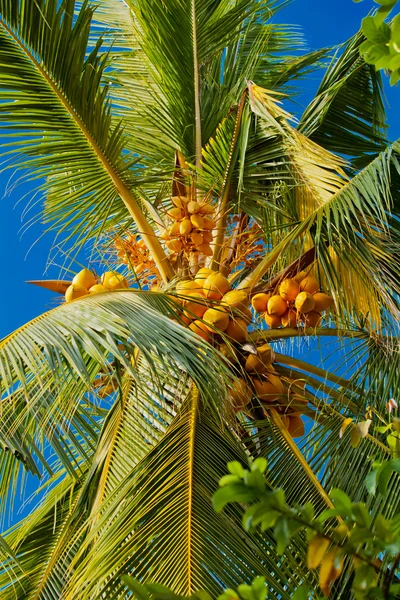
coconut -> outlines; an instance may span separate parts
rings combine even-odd
[[[324,293],[318,292],[313,295],[313,296],[315,303],[314,309],[315,311],[320,313],[332,306],[334,302],[333,298]]]
[[[267,311],[267,305],[269,300],[271,296],[271,294],[261,293],[259,293],[252,297],[251,303],[254,310],[258,313],[263,313]]]
[[[182,242],[178,239],[174,239],[166,242],[166,245],[169,250],[174,253],[177,253],[181,251],[183,246]]]
[[[195,276],[195,280],[202,288],[205,281],[211,273],[212,274],[216,272],[211,269],[206,267],[202,267],[204,268],[200,268]]]
[[[314,297],[309,293],[304,291],[298,294],[295,301],[295,306],[298,311],[305,314],[313,310],[315,305]]]
[[[191,219],[185,218],[180,222],[180,233],[181,235],[186,236],[192,231],[192,224],[190,220]]]
[[[65,293],[65,301],[68,303],[76,299],[86,295],[88,294],[88,290],[83,286],[78,284],[71,284],[67,289]]]
[[[214,208],[211,204],[205,203],[200,203],[199,206],[198,213],[202,215],[206,215],[211,214],[214,212]]]
[[[204,219],[203,226],[204,229],[210,230],[214,229],[216,224],[215,220],[207,216],[206,216],[202,219]]]
[[[309,275],[307,277],[303,279],[300,283],[300,290],[303,291],[307,292],[311,294],[318,292],[319,288],[319,283],[317,279],[313,276]]]
[[[106,287],[104,285],[98,284],[94,284],[89,290],[89,294],[92,294],[104,292],[108,291]]]
[[[287,304],[285,300],[279,295],[274,295],[268,300],[267,309],[268,314],[274,316],[282,316],[287,310]]]
[[[281,317],[279,316],[270,315],[266,312],[264,316],[265,321],[267,324],[271,329],[278,328],[282,325]]]
[[[242,410],[248,405],[251,400],[253,394],[251,389],[248,383],[244,379],[240,378],[236,378],[234,381],[230,391],[229,397],[235,412],[238,412]]]
[[[201,246],[203,243],[203,237],[202,233],[198,232],[193,232],[191,235],[191,240],[195,246]]]
[[[170,218],[174,220],[179,220],[183,218],[184,216],[184,211],[180,208],[176,207],[169,209],[168,213],[167,213]]]
[[[282,326],[285,327],[296,328],[297,326],[297,316],[296,312],[292,310],[288,310],[281,318]]]
[[[223,343],[219,346],[219,350],[227,360],[230,364],[236,364],[238,361],[238,356],[237,356],[234,348],[231,344]]]
[[[212,231],[206,230],[205,230],[202,232],[204,244],[205,243],[211,243],[213,240],[213,236]]]
[[[206,301],[204,297],[201,293],[195,292],[189,295],[183,302],[184,310],[185,308],[184,314],[189,317],[192,315],[194,315],[199,318],[202,318],[207,309]]]
[[[221,306],[228,306],[231,308],[235,308],[239,310],[246,309],[248,308],[248,304],[249,302],[247,293],[241,290],[232,290],[224,295],[221,301]]]
[[[282,298],[288,302],[294,302],[297,296],[300,291],[300,287],[298,282],[294,279],[286,279],[280,284],[279,289],[279,293]]]
[[[198,212],[199,208],[199,204],[195,201],[190,201],[187,205],[188,212],[192,214],[194,214]]]
[[[307,275],[306,271],[301,271],[297,273],[293,278],[296,282],[300,283]]]
[[[199,292],[201,291],[201,287],[200,283],[195,280],[186,280],[182,281],[179,281],[176,286],[176,292],[177,294],[186,295],[195,292]]]
[[[268,344],[264,344],[257,349],[257,355],[253,354],[249,354],[246,360],[245,367],[245,371],[250,372],[263,373],[269,365],[271,365],[275,358],[275,355],[270,345]]]
[[[283,392],[283,387],[279,379],[276,376],[268,375],[266,379],[259,380],[255,379],[253,381],[256,392],[260,400],[267,402],[273,402],[278,400]],[[273,377],[279,381],[279,386],[275,385],[276,382],[270,380],[270,377]]]
[[[175,223],[172,223],[169,229],[169,234],[172,236],[180,235],[181,231],[180,233],[181,222],[177,221],[173,222]]]
[[[213,300],[220,300],[229,290],[230,286],[229,282],[226,277],[219,273],[211,273],[204,282],[203,289],[206,297]]]
[[[176,206],[175,207],[182,209],[184,208],[187,202],[187,198],[186,197],[174,196],[171,199],[172,203]]]
[[[208,243],[204,243],[196,247],[197,250],[206,256],[212,256],[213,254],[213,252],[209,244]]]
[[[206,323],[208,328],[212,333],[216,329],[221,331],[225,331],[229,324],[229,316],[227,312],[220,308],[211,308],[206,310],[203,316],[203,319]]]
[[[289,423],[288,428],[287,426],[288,431],[292,437],[301,437],[303,436],[305,432],[305,428],[304,423],[300,416],[301,415],[291,415],[287,418],[289,418]]]
[[[191,215],[190,219],[195,229],[203,229],[204,225],[204,218],[200,215],[196,214],[192,214],[194,215]]]
[[[106,283],[103,284],[107,289],[112,290],[120,289],[129,287],[127,280],[123,276],[119,274],[115,274],[114,276],[109,278]]]
[[[189,324],[189,329],[198,335],[203,339],[206,341],[211,343],[211,342],[213,338],[212,334],[204,322],[199,320],[196,320]]]
[[[225,335],[229,337],[233,341],[237,343],[243,343],[247,340],[248,336],[247,327],[247,323],[242,319],[230,319],[228,326],[225,331]]]
[[[306,327],[317,327],[320,323],[322,319],[321,314],[315,311],[311,311],[304,315],[304,322]]]
[[[93,274],[91,270],[84,268],[74,276],[72,280],[72,284],[82,286],[87,290],[96,284],[97,284],[97,278]]]

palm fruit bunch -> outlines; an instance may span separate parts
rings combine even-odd
[[[123,263],[133,269],[137,277],[140,277],[142,287],[147,286],[151,286],[158,278],[159,273],[156,264],[144,242],[137,234],[128,234],[124,237],[118,237],[114,242],[118,259]]]
[[[298,420],[300,413],[292,411],[290,407],[295,397],[289,386],[285,385],[272,365],[276,358],[270,344],[264,344],[250,352],[244,350],[248,337],[248,327],[252,320],[252,313],[249,307],[249,296],[244,290],[231,290],[228,279],[220,273],[207,268],[201,268],[193,279],[179,282],[176,287],[178,300],[182,306],[182,321],[194,332],[206,341],[215,345],[226,358],[228,364],[234,368],[241,376],[235,379],[230,395],[230,408],[236,413],[254,405],[253,399],[268,415],[268,407],[273,407],[286,418],[284,422],[290,433],[294,432],[296,437],[304,432],[303,422]]]
[[[315,277],[302,271],[292,278],[287,278],[280,283],[277,293],[259,293],[252,297],[252,307],[258,314],[263,314],[267,325],[271,328],[287,327],[296,328],[302,323],[306,327],[317,327],[322,319],[322,313],[333,305],[333,298],[320,291],[319,281]]]
[[[95,276],[91,270],[84,268],[74,276],[71,284],[67,289],[65,293],[65,301],[68,303],[85,295],[99,293],[129,287],[127,280],[120,274],[116,272],[110,271],[103,273],[100,280]]]
[[[191,252],[196,251],[200,252],[206,256],[211,256],[212,252],[210,244],[213,240],[213,236],[212,231],[215,227],[215,221],[213,218],[214,208],[212,204],[206,201],[198,202],[185,196],[174,196],[171,198],[173,206],[167,213],[172,223],[162,237],[165,241],[167,248],[173,253],[177,253],[181,251]]]

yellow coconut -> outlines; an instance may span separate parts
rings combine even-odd
[[[89,290],[89,294],[92,294],[104,292],[108,291],[106,287],[104,285],[98,284],[94,284]]]
[[[219,350],[227,360],[230,364],[236,364],[238,361],[238,357],[234,348],[231,344],[223,343],[219,346]]]
[[[211,204],[205,203],[200,203],[199,206],[199,208],[197,212],[201,215],[206,215],[211,214],[214,212],[214,208]]]
[[[190,317],[194,315],[199,318],[202,318],[207,309],[206,301],[204,297],[201,293],[195,292],[189,295],[183,302],[183,305],[185,310],[184,314]]]
[[[280,284],[279,289],[279,294],[285,301],[290,302],[294,302],[297,296],[300,291],[300,287],[298,282],[294,279],[286,279]]]
[[[242,410],[248,405],[251,400],[253,394],[251,389],[248,383],[244,379],[240,378],[236,378],[233,383],[230,392],[229,397],[235,412],[238,412]]]
[[[229,290],[230,286],[229,282],[226,277],[219,273],[211,273],[204,282],[203,289],[206,297],[213,300],[220,300]]]
[[[171,236],[180,235],[180,232],[181,222],[175,221],[177,222],[172,223],[169,229],[169,233]]]
[[[251,303],[254,310],[258,313],[263,313],[267,311],[267,305],[270,298],[271,298],[271,294],[261,293],[259,293],[252,297]]]
[[[317,327],[320,323],[322,319],[321,314],[315,311],[311,311],[304,315],[304,322],[306,327]]]
[[[179,220],[183,218],[184,216],[184,211],[180,208],[176,207],[169,209],[168,213],[167,213],[170,218],[174,220]]]
[[[320,313],[332,306],[334,302],[333,298],[324,293],[318,292],[313,295],[313,296],[315,303],[314,309],[315,311]]]
[[[191,235],[191,240],[195,246],[201,246],[203,243],[203,237],[202,233],[198,232],[193,232]]]
[[[202,232],[204,244],[205,243],[211,243],[213,240],[213,236],[212,231],[206,230],[205,230]]]
[[[287,310],[287,304],[285,300],[279,295],[274,295],[268,300],[267,309],[268,314],[274,316],[282,316]]]
[[[221,301],[221,306],[227,306],[241,310],[242,309],[247,309],[249,301],[247,293],[241,290],[232,290],[224,295]]]
[[[215,329],[222,331],[226,330],[229,324],[229,316],[227,312],[221,308],[211,308],[207,309],[203,316],[203,319],[206,323],[210,331],[215,331]]]
[[[295,301],[295,306],[298,311],[305,314],[313,310],[315,306],[315,301],[313,297],[309,292],[303,291],[298,294]]]
[[[65,301],[68,303],[80,297],[84,296],[88,294],[88,290],[83,286],[78,284],[71,284],[67,289],[65,293]]]
[[[270,315],[266,312],[264,316],[265,321],[270,328],[272,329],[279,328],[282,324],[281,317],[279,316]]]
[[[199,320],[195,320],[189,325],[189,329],[198,335],[203,339],[206,341],[211,343],[213,336],[209,329],[207,327],[205,323]]]
[[[206,216],[202,219],[204,219],[203,224],[203,228],[207,230],[211,230],[214,229],[216,224],[215,220],[207,216]]]
[[[195,229],[203,229],[204,225],[204,218],[200,215],[196,214],[192,214],[194,215],[191,215],[190,219]]]
[[[265,379],[260,380],[254,379],[253,382],[257,395],[260,400],[267,402],[274,402],[278,400],[283,392],[283,387],[279,379],[272,375],[268,375]],[[271,381],[269,377],[275,377],[275,379],[278,379],[279,385],[277,386],[275,381]]]
[[[191,219],[185,218],[180,222],[180,233],[181,235],[186,236],[192,231],[192,224],[190,220]]]
[[[247,328],[247,324],[244,320],[240,319],[230,319],[228,326],[225,331],[225,335],[226,335],[233,341],[237,343],[243,343],[247,340],[248,336]]]
[[[171,198],[173,205],[174,203],[175,207],[182,209],[184,209],[185,206],[187,202],[187,198],[186,197],[174,196]]]
[[[303,279],[300,283],[300,290],[303,291],[307,292],[311,294],[318,292],[319,288],[319,283],[317,279],[313,276],[309,275],[307,277]]]
[[[117,272],[113,271],[107,271],[102,274],[100,282],[103,286],[107,287],[107,284],[110,279],[116,275],[117,275]]]
[[[199,269],[199,270],[195,276],[195,281],[199,283],[202,288],[205,281],[211,273],[212,274],[216,272],[211,269],[206,267],[204,267]]]
[[[174,239],[166,242],[166,245],[168,249],[172,252],[177,253],[181,251],[183,246],[182,242],[178,239]]]
[[[199,204],[195,201],[190,201],[187,205],[187,209],[189,213],[194,214],[198,212],[199,208]]]
[[[213,252],[209,244],[208,243],[204,243],[196,247],[197,250],[206,256],[212,256]]]
[[[247,307],[238,308],[232,307],[228,307],[227,305],[227,310],[229,310],[231,318],[236,319],[240,319],[244,320],[247,324],[248,325],[252,322],[253,316],[251,310]]]
[[[129,287],[127,280],[122,275],[116,274],[114,276],[108,279],[106,284],[102,284],[108,289],[111,290],[115,290]]]
[[[297,314],[296,312],[292,310],[288,310],[283,316],[282,314],[281,320],[282,326],[285,327],[296,328],[297,326]]]
[[[253,354],[249,354],[246,360],[245,366],[245,370],[249,372],[254,372],[261,373],[265,371],[267,367],[271,365],[275,359],[275,355],[273,350],[270,345],[267,343],[257,348],[257,355]]]
[[[305,428],[304,423],[300,416],[301,415],[291,415],[287,418],[289,418],[289,424],[287,428],[291,436],[297,438],[297,437],[301,437],[303,436],[305,432]]]
[[[300,271],[292,278],[299,283],[306,277],[307,277],[307,275],[306,271]]]
[[[91,270],[84,268],[74,276],[72,280],[72,284],[82,286],[86,288],[86,290],[97,284],[97,278],[93,274]]]

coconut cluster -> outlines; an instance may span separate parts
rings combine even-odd
[[[100,279],[95,276],[91,270],[84,268],[74,276],[71,284],[67,289],[65,293],[65,299],[67,303],[86,295],[104,292],[129,287],[127,280],[123,276],[116,272],[110,271],[104,272]]]
[[[271,328],[287,327],[294,328],[298,327],[302,324],[306,327],[317,327],[322,319],[322,313],[333,305],[333,298],[320,291],[319,281],[313,276],[302,271],[293,278],[284,279],[279,286],[278,293],[258,293],[252,299],[252,306],[257,313],[263,314],[267,325]]]
[[[174,206],[167,213],[172,223],[163,236],[166,242],[167,248],[173,253],[177,253],[183,250],[188,251],[196,251],[200,252],[206,256],[212,256],[212,251],[210,244],[213,240],[213,236],[212,231],[215,227],[215,220],[213,219],[214,209],[213,205],[208,202],[198,202],[183,196],[173,196],[171,199]]]
[[[242,375],[236,378],[230,393],[230,407],[235,412],[240,412],[256,404],[261,405],[268,415],[268,406],[273,407],[282,415],[283,423],[295,438],[304,434],[304,425],[299,412],[291,408],[297,398],[289,385],[285,385],[273,366],[275,355],[269,344],[263,344],[252,352],[244,351],[242,346],[248,339],[248,327],[252,320],[252,313],[249,307],[249,296],[244,290],[231,290],[229,282],[223,275],[208,268],[201,268],[193,279],[179,282],[176,287],[176,292],[183,309],[182,320],[190,329],[206,341],[217,346],[226,359],[228,364]],[[304,402],[304,396],[299,396]]]

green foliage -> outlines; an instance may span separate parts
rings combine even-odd
[[[362,22],[362,31],[367,40],[360,47],[360,53],[366,62],[373,65],[379,70],[384,69],[390,72],[390,81],[391,85],[397,84],[400,79],[400,14],[396,15],[389,24],[384,21],[389,16],[391,12],[398,4],[398,0],[376,0],[380,7],[376,14],[365,17]]]

